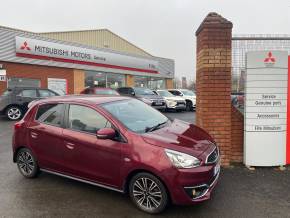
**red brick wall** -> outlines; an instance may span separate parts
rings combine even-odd
[[[197,42],[197,75],[196,79],[197,99],[196,119],[197,125],[209,132],[219,146],[221,151],[222,165],[229,165],[231,161],[232,144],[231,129],[231,115],[232,111],[231,104],[231,47],[232,23],[215,13],[210,13],[204,20],[196,32]]]
[[[0,64],[3,64],[3,68],[6,69],[7,77],[14,77],[27,78],[40,79],[42,88],[47,88],[47,78],[59,78],[66,79],[68,83],[68,93],[71,94],[78,93],[80,89],[84,88],[84,80],[83,71],[76,71],[73,69],[66,68],[52,67],[36,65],[25,64],[5,62],[0,62]],[[0,95],[7,87],[7,82],[0,82]],[[75,87],[77,83],[79,87]]]

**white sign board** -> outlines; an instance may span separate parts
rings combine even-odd
[[[0,83],[2,81],[3,82],[4,81],[5,83],[6,79],[6,70],[2,69],[0,69]]]
[[[67,81],[66,79],[52,78],[48,78],[48,89],[52,90],[56,92],[60,95],[64,95],[67,94]]]
[[[111,52],[107,52],[99,50],[90,49],[74,46],[34,39],[23,37],[16,36],[16,55],[19,56],[36,59],[41,59],[54,61],[96,66],[120,69],[154,73],[158,73],[158,62],[154,60],[126,55],[123,55]]]
[[[246,53],[246,67],[245,94],[245,99],[244,146],[244,161],[246,165],[253,166],[277,166],[286,164],[286,147],[287,95],[288,73],[288,53],[284,51],[256,51]]]

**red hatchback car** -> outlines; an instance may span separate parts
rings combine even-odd
[[[170,201],[175,204],[192,204],[209,199],[212,191],[217,182],[220,172],[219,151],[213,140],[206,132],[194,125],[178,120],[172,121],[155,109],[138,100],[120,96],[103,97],[78,95],[78,96],[55,97],[35,102],[31,105],[24,118],[16,124],[13,139],[13,160],[17,163],[20,173],[27,178],[36,177],[39,171],[51,173],[124,193],[129,193],[131,199],[138,208],[149,213],[158,213],[164,210]]]

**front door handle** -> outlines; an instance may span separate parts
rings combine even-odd
[[[73,150],[75,145],[72,143],[68,143],[70,142],[66,143],[66,147],[71,150]]]

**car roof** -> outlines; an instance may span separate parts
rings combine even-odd
[[[104,90],[114,90],[114,89],[107,87],[90,87],[87,89],[91,89]]]
[[[37,104],[44,103],[58,103],[56,102],[62,103],[66,103],[64,102],[71,103],[85,103],[93,105],[97,105],[110,102],[125,100],[133,98],[122,96],[117,96],[119,95],[114,96],[102,95],[83,95],[79,94],[81,95],[71,95],[59,96],[51,97],[37,101]]]
[[[46,90],[51,90],[47,88],[33,87],[23,87],[19,86],[18,88],[17,86],[12,88],[6,88],[11,90],[16,89],[20,89],[18,90],[25,89],[31,89]]]

